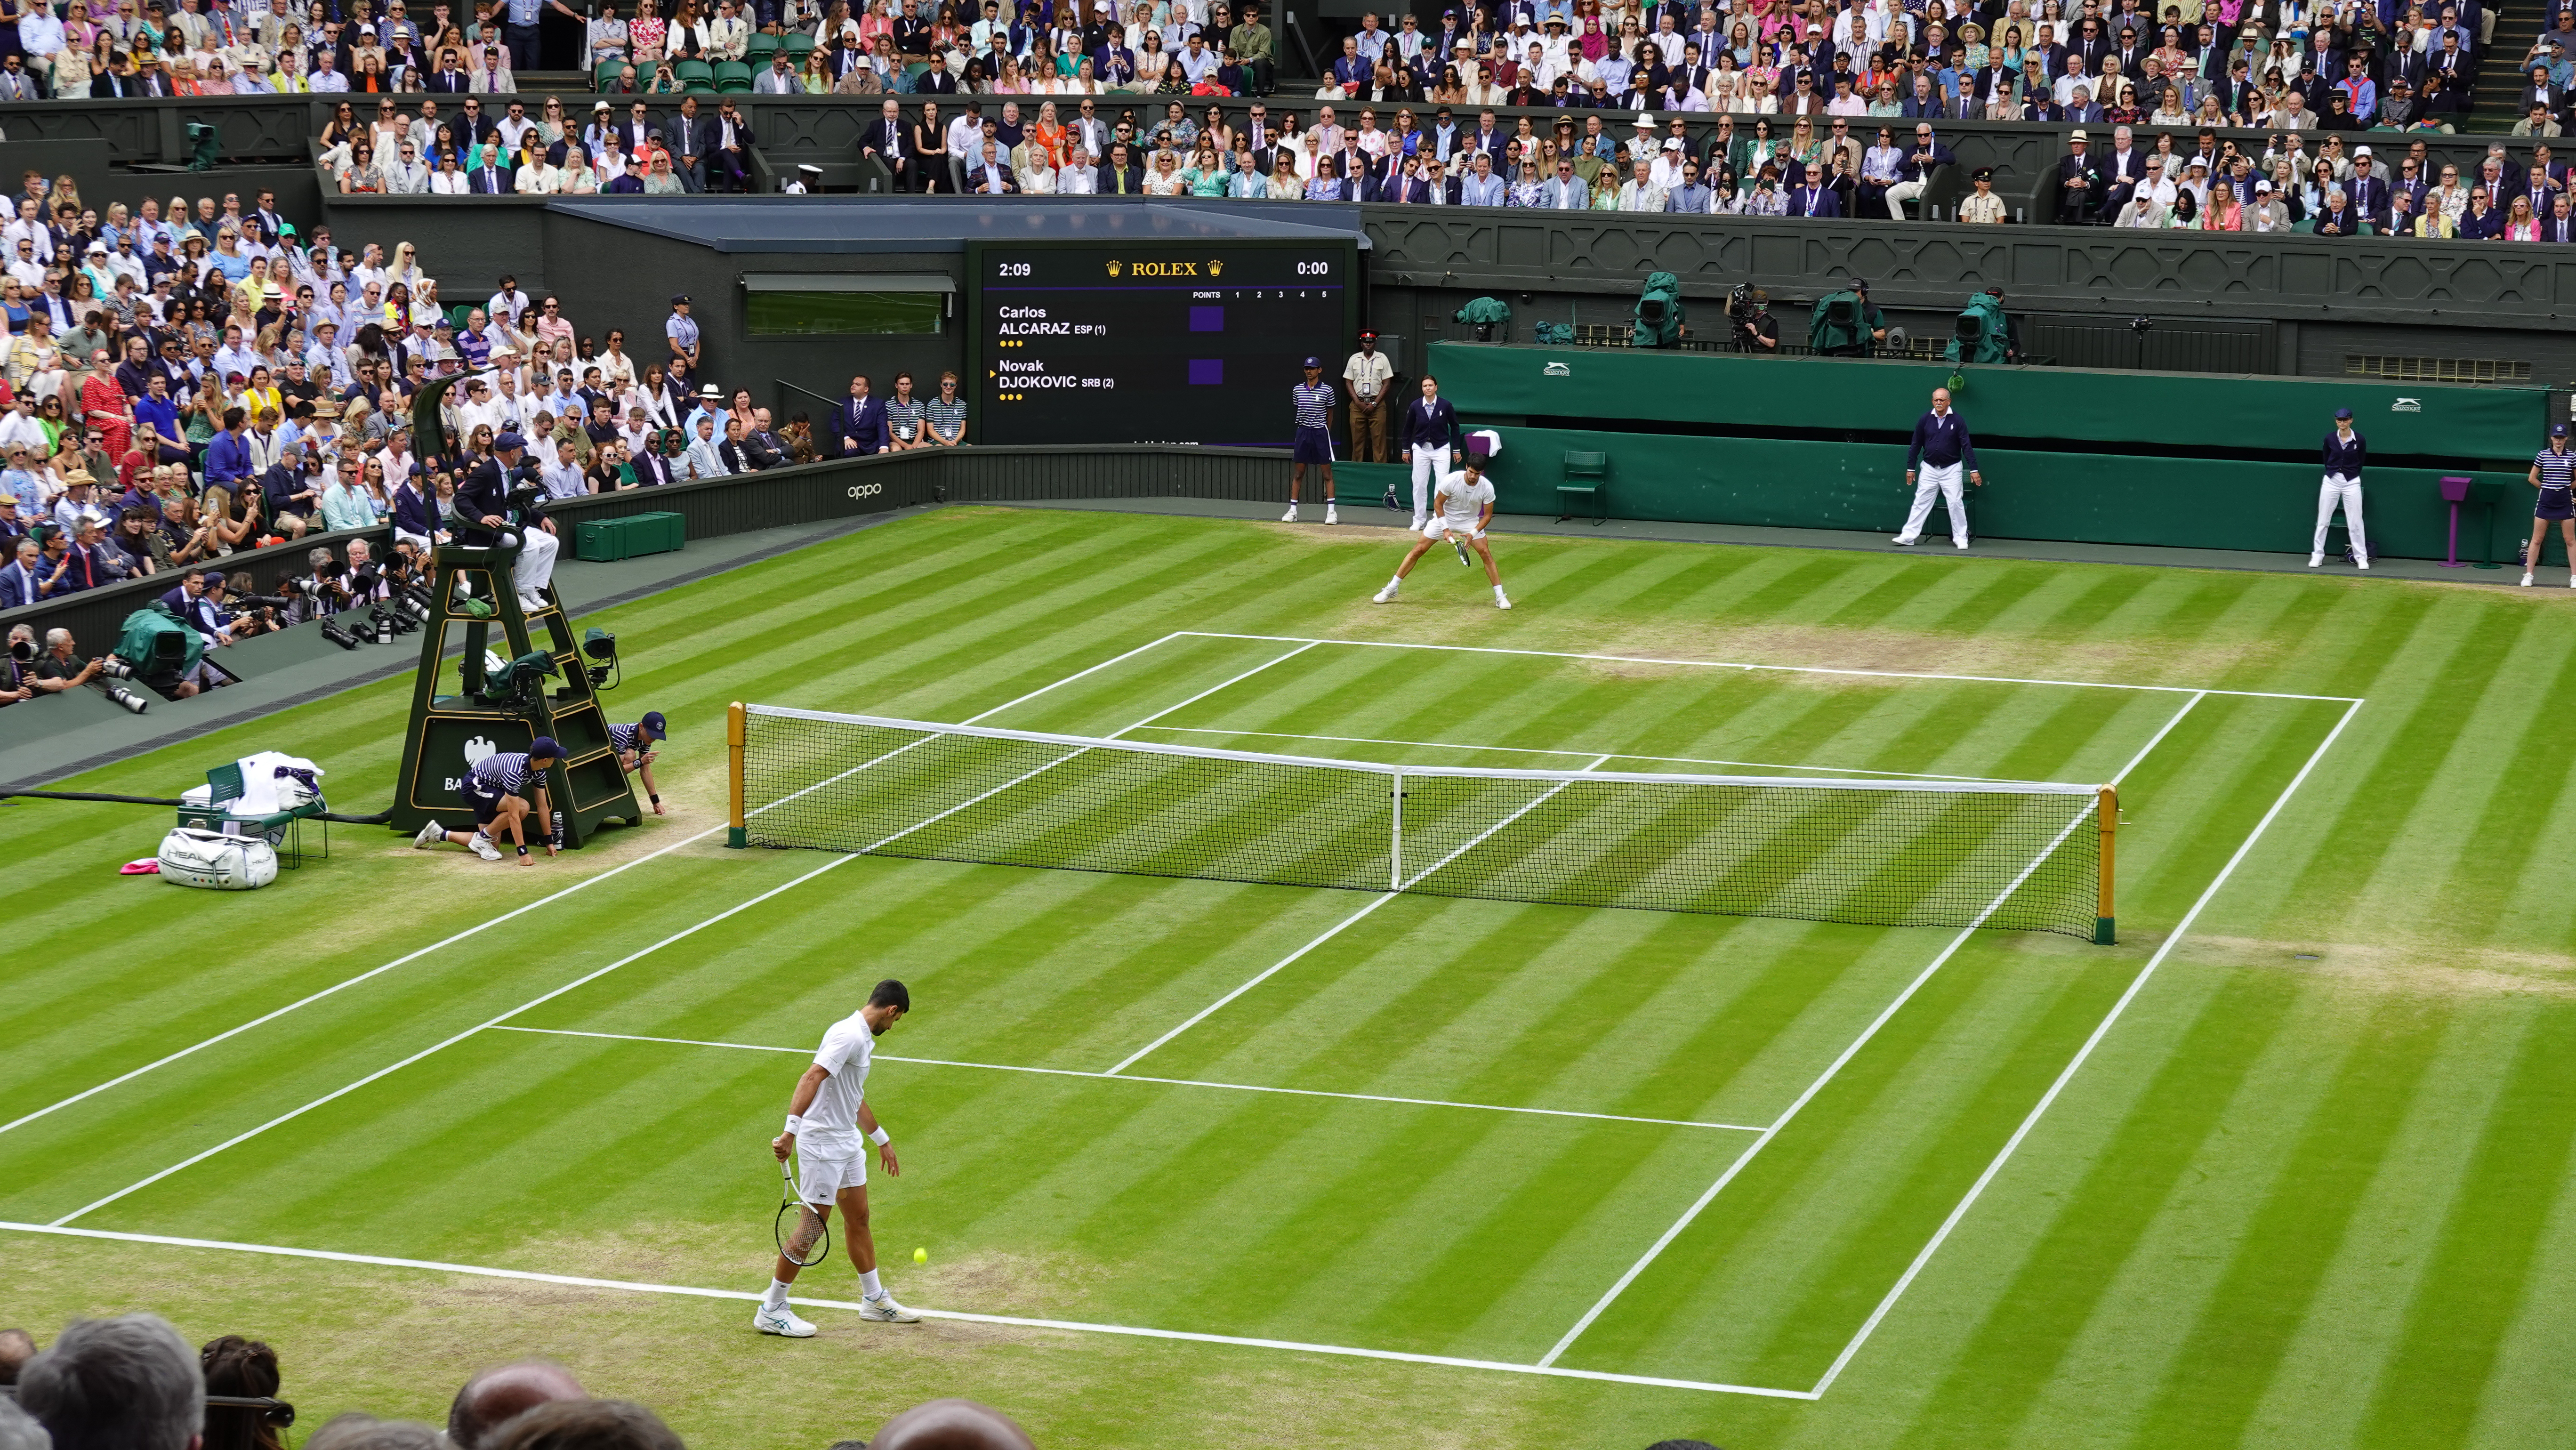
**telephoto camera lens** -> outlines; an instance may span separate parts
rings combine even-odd
[[[104,685],[102,690],[112,701],[133,714],[140,715],[146,711],[148,702],[135,692],[121,685]]]
[[[361,641],[333,622],[325,621],[320,625],[320,633],[328,640],[347,650],[356,650],[360,645]]]
[[[95,661],[102,676],[117,679],[131,679],[136,674],[133,666],[119,658],[112,656],[104,656]]]
[[[372,621],[375,642],[379,644],[391,644],[394,632],[391,618],[380,609],[372,609],[369,614]]]

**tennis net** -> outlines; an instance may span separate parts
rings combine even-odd
[[[2111,939],[2110,846],[2116,811],[2110,788],[2046,783],[1911,781],[1438,767],[1258,753],[740,704],[732,711],[733,844],[825,849],[952,861],[1589,906],[1782,917],[1878,925],[1987,926]]]

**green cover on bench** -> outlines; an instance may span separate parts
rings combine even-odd
[[[622,518],[584,521],[577,526],[575,557],[585,561],[604,562],[681,549],[685,541],[684,516],[673,512],[651,512]]]

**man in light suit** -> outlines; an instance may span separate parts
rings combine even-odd
[[[1585,183],[1576,175],[1571,158],[1560,157],[1557,166],[1557,175],[1542,185],[1542,206],[1547,209],[1586,210],[1590,205],[1590,192]]]

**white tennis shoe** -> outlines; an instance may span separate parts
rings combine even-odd
[[[431,819],[416,836],[414,844],[416,848],[427,849],[443,841],[445,837],[445,831],[437,821]],[[2525,575],[2525,583],[2529,583],[2529,576]]]
[[[889,1293],[873,1299],[864,1299],[859,1310],[862,1319],[874,1322],[901,1323],[918,1323],[921,1316],[896,1302]]]
[[[495,843],[485,834],[477,832],[469,843],[472,850],[486,861],[498,861],[502,859],[502,854]]]
[[[1289,523],[1294,523],[1298,521],[1299,511],[1297,504],[1292,503],[1282,517],[1282,522]]]
[[[755,1308],[754,1326],[761,1333],[793,1338],[813,1337],[817,1328],[793,1313],[792,1309],[783,1305],[773,1309],[764,1304]]]
[[[2528,571],[2521,576],[2520,587],[2531,587],[2534,582],[2534,575]],[[2571,571],[2571,587],[2576,587],[2576,571]]]
[[[1333,502],[1328,501],[1325,512],[1324,523],[1329,526],[1338,524],[1337,509]]]
[[[1495,601],[1497,608],[1507,610],[1513,607],[1507,596],[1498,588],[1495,592]]]
[[[2308,567],[2313,568],[2321,567],[2324,561],[2324,554],[2320,551],[2312,553],[2308,562]]]
[[[1372,596],[1372,602],[1380,604],[1392,602],[1396,599],[1398,591],[1395,585],[1391,584],[1382,589]]]

